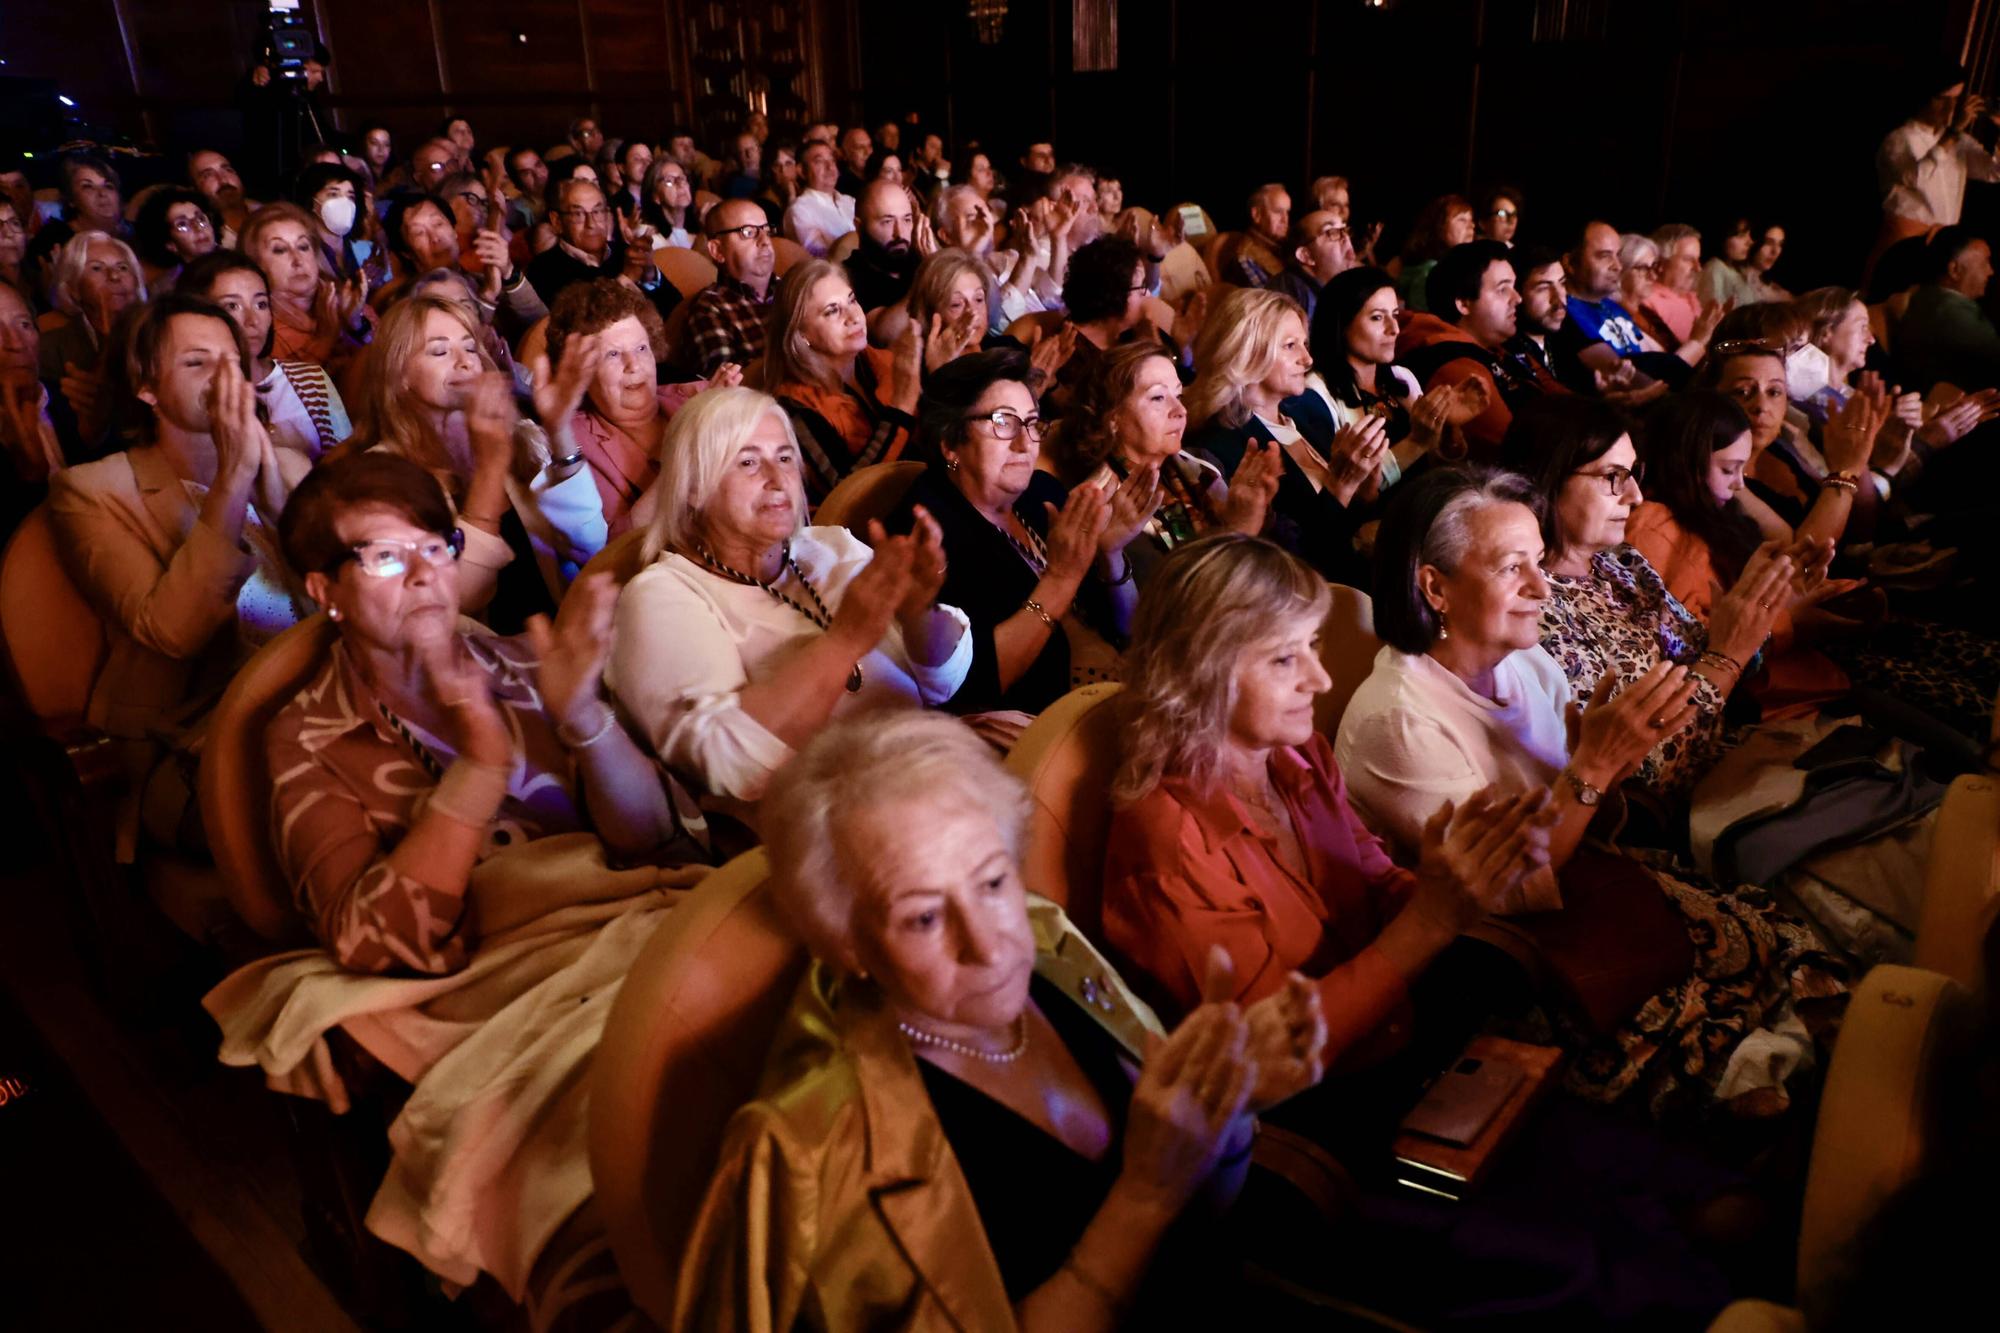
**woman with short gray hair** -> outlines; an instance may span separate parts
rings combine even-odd
[[[964,613],[935,602],[947,570],[936,521],[919,508],[913,534],[893,538],[871,523],[873,548],[841,527],[807,527],[799,444],[786,412],[767,394],[744,388],[718,388],[699,394],[671,420],[662,443],[657,509],[641,548],[649,565],[628,583],[619,604],[610,678],[621,707],[666,764],[711,795],[752,803],[794,751],[837,714],[857,709],[943,704],[957,692],[972,661]]]
[[[1317,1080],[1325,1025],[1309,988],[1284,987],[1264,1006],[1205,1003],[1169,1034],[1054,905],[1029,893],[1016,860],[1029,805],[1027,793],[969,728],[939,715],[843,718],[811,740],[773,783],[768,800],[773,895],[814,956],[775,1039],[760,1098],[735,1113],[684,1262],[673,1328],[850,1330],[930,1327],[1107,1330],[1123,1322],[1150,1328],[1238,1295],[1222,1236],[1178,1224],[1198,1201],[1227,1208],[1243,1183],[1257,1111]]]

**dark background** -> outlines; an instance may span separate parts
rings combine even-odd
[[[592,111],[611,137],[662,136],[673,123],[693,123],[711,154],[751,97],[765,98],[781,136],[811,110],[848,122],[916,110],[945,133],[962,163],[970,140],[990,148],[1004,171],[1029,139],[1053,138],[1059,155],[1117,171],[1132,203],[1203,202],[1223,227],[1240,225],[1246,192],[1267,178],[1287,181],[1300,201],[1312,175],[1350,176],[1359,217],[1388,222],[1388,254],[1424,199],[1504,181],[1525,191],[1525,238],[1561,241],[1590,213],[1630,230],[1682,219],[1712,231],[1725,214],[1751,213],[1785,223],[1792,243],[1778,277],[1796,289],[1853,275],[1878,217],[1871,156],[1881,135],[1906,114],[1908,73],[1923,59],[1969,57],[1975,90],[1991,90],[2000,0],[1390,0],[1011,0],[1000,42],[980,45],[963,0],[309,0],[307,12],[334,59],[328,107],[345,132],[381,117],[407,151],[448,113],[469,115],[482,143],[554,141],[571,115]],[[241,144],[238,84],[261,29],[263,6],[240,0],[7,0],[0,7],[0,75],[52,79],[86,121],[164,148]],[[1116,68],[1073,72],[1073,26],[1116,20]],[[1992,206],[1975,189],[1974,218]]]

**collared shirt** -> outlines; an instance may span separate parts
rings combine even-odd
[[[855,230],[855,198],[846,194],[833,194],[810,189],[802,191],[785,213],[783,227],[785,235],[800,244],[814,257],[824,257],[834,241]]]
[[[463,966],[474,943],[461,931],[465,896],[430,884],[394,866],[390,855],[426,812],[431,798],[461,765],[454,743],[403,718],[403,724],[442,769],[442,778],[426,766],[418,749],[389,726],[343,644],[336,644],[327,667],[271,722],[266,738],[278,856],[301,911],[323,944],[350,970],[448,974]],[[557,736],[532,677],[538,661],[526,636],[503,640],[461,620],[459,638],[516,738],[516,753],[499,808],[483,833],[478,859],[534,838],[586,829],[575,762]]]
[[[1269,813],[1257,812],[1230,791],[1201,792],[1183,778],[1169,778],[1114,816],[1107,850],[1103,912],[1105,938],[1120,959],[1153,979],[1184,1013],[1200,1004],[1209,951],[1218,944],[1231,956],[1238,1003],[1249,1004],[1275,993],[1295,969],[1318,982],[1329,1027],[1329,1064],[1349,1053],[1357,1063],[1380,1057],[1407,1038],[1407,979],[1374,942],[1409,899],[1415,879],[1392,862],[1384,845],[1353,812],[1329,743],[1316,734],[1304,747],[1273,750],[1267,773],[1291,820],[1305,864],[1294,863],[1282,849]]]
[[[1885,214],[1930,226],[1953,225],[1960,221],[1967,180],[2000,181],[2000,159],[1970,136],[1960,133],[1947,140],[1941,130],[1913,119],[1888,133],[1878,150],[1876,165]]]
[[[764,353],[766,337],[766,320],[777,295],[777,279],[773,277],[761,299],[750,287],[722,271],[715,282],[694,296],[686,331],[695,349],[699,374],[711,376],[724,361],[746,366]]]

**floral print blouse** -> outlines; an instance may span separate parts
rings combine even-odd
[[[1661,577],[1641,553],[1627,544],[1594,555],[1588,576],[1579,578],[1548,573],[1552,593],[1543,613],[1541,646],[1560,664],[1578,700],[1588,700],[1604,672],[1612,672],[1619,692],[1664,659],[1691,667],[1707,646],[1707,626],[1668,592]],[[1723,718],[1725,696],[1705,677],[1695,677],[1696,719],[1677,734],[1662,741],[1646,758],[1632,779],[1662,798],[1684,795],[1715,762],[1728,745]]]

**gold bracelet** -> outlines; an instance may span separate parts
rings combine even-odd
[[[1046,626],[1052,630],[1056,627],[1056,623],[1044,609],[1039,602],[1031,598],[1023,603],[1024,608],[1034,613],[1042,622]]]
[[[1725,670],[1734,675],[1740,675],[1743,666],[1733,658],[1717,651],[1709,650],[1699,654],[1696,665],[1706,664]]]

